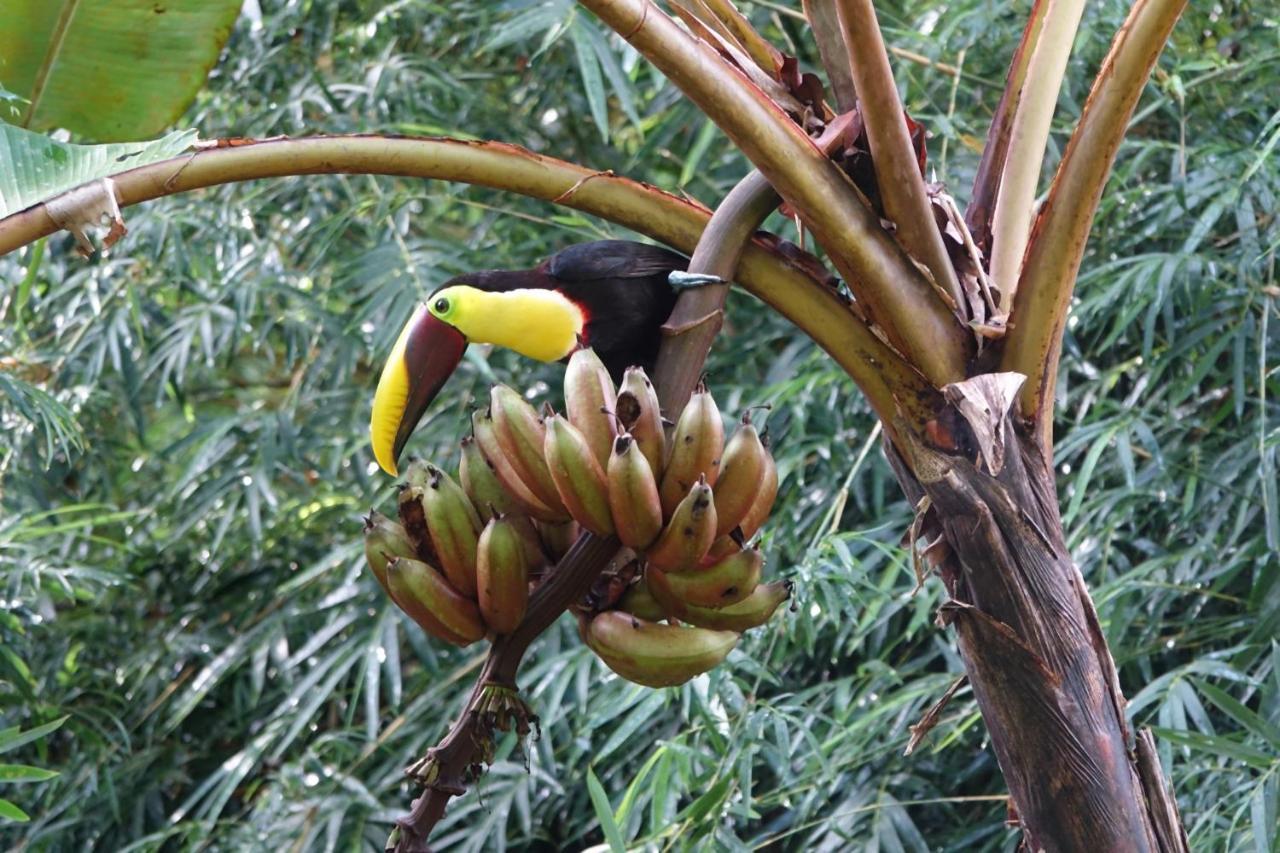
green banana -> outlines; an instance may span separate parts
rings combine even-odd
[[[665,572],[676,572],[694,570],[707,553],[714,539],[716,523],[716,512],[711,488],[704,477],[700,477],[685,497],[680,501],[659,537],[647,550],[645,555],[648,563]]]
[[[741,635],[732,632],[650,622],[620,611],[602,612],[594,617],[585,631],[587,643],[612,671],[632,682],[651,687],[663,687],[679,685],[719,665],[737,643]]]
[[[666,618],[668,614],[666,610],[652,592],[647,582],[642,578],[626,590],[618,604],[619,609],[642,619],[655,622]]]
[[[684,622],[703,628],[741,632],[760,626],[768,622],[780,605],[790,597],[793,586],[791,581],[780,580],[757,585],[751,595],[735,604],[719,608],[698,607],[655,591],[651,594],[669,615]]]
[[[564,521],[568,516],[562,509],[552,508],[542,501],[525,483],[508,458],[499,442],[494,421],[490,414],[477,411],[472,416],[474,442],[488,463],[493,474],[507,494],[517,505],[521,512],[539,521],[554,522]]]
[[[650,465],[656,480],[660,481],[666,460],[666,434],[656,391],[642,367],[631,367],[626,369],[615,409],[624,429],[630,432]]]
[[[482,528],[480,517],[464,491],[444,470],[429,464],[424,469],[425,475],[419,484],[411,474],[410,482],[421,491],[425,518],[439,566],[452,586],[466,597],[474,598],[476,594],[476,550],[479,533]]]
[[[491,413],[496,437],[504,455],[520,478],[541,503],[554,510],[563,510],[558,492],[544,457],[545,425],[532,406],[523,399],[519,393],[505,385],[496,385],[491,391]]]
[[[452,644],[464,646],[483,638],[487,632],[476,603],[453,589],[441,573],[427,563],[407,558],[396,558],[389,561],[386,568],[389,591],[396,604],[429,634]]]
[[[375,510],[371,510],[369,516],[364,519],[364,544],[367,563],[371,572],[385,591],[390,594],[387,583],[386,568],[387,562],[393,557],[416,557],[416,551],[403,526]]]
[[[519,530],[524,540],[530,573],[542,566],[546,561],[534,522],[524,511],[520,503],[508,494],[495,474],[492,466],[485,457],[473,437],[462,439],[462,454],[459,471],[459,481],[478,511],[482,522],[487,522],[498,513],[509,516]]]
[[[521,512],[521,508],[505,489],[473,436],[462,438],[459,471],[459,482],[479,514],[482,521],[487,522],[497,513],[506,514]]]
[[[602,469],[607,465],[617,428],[616,420],[613,413],[616,405],[616,391],[608,371],[593,350],[588,348],[575,351],[569,360],[564,379],[564,397],[568,420],[581,432]]]
[[[663,513],[657,485],[652,471],[646,458],[630,433],[623,433],[616,438],[608,463],[606,475],[608,500],[616,534],[624,545],[639,551],[653,543],[662,531]]]
[[[566,554],[576,541],[581,532],[581,528],[576,521],[570,520],[565,522],[555,523],[537,522],[536,528],[544,550],[553,562],[557,562]]]
[[[480,535],[477,554],[477,579],[480,612],[487,626],[497,634],[511,633],[518,626],[526,611],[529,593],[528,588],[529,568],[524,538],[510,517],[496,516],[489,521]]]
[[[740,524],[748,515],[764,481],[767,452],[754,426],[745,415],[741,424],[726,445],[722,459],[720,474],[715,484],[715,496],[717,515],[717,536],[724,536]]]
[[[545,463],[562,503],[583,528],[602,536],[612,535],[614,529],[605,474],[582,433],[565,418],[557,414],[549,417],[545,423]]]
[[[711,566],[690,571],[667,574],[651,564],[646,574],[649,585],[654,591],[666,587],[671,597],[697,607],[723,607],[738,603],[753,593],[761,578],[764,560],[758,548],[745,548]]]
[[[665,468],[660,485],[660,494],[664,512],[670,514],[698,480],[700,476],[705,477],[707,485],[714,486],[717,480],[724,445],[723,424],[714,399],[703,383],[699,384],[689,400],[677,423]]]

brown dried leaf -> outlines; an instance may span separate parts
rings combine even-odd
[[[984,374],[944,386],[943,395],[969,425],[980,450],[979,467],[984,466],[992,476],[998,475],[1003,468],[1005,452],[1004,439],[1006,417],[1027,377],[1018,373]]]
[[[924,713],[919,722],[909,727],[911,737],[903,755],[908,757],[924,738],[937,724],[946,706],[966,680],[966,677],[961,677],[952,683],[940,698]]]
[[[48,200],[45,205],[48,215],[58,226],[71,232],[77,244],[77,251],[85,258],[91,257],[96,250],[91,234],[100,228],[106,227],[107,231],[102,241],[102,251],[106,251],[128,232],[119,208],[114,182],[108,177],[98,181],[80,186]]]

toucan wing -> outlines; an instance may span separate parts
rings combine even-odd
[[[687,269],[688,260],[681,255],[659,246],[621,240],[604,240],[570,246],[553,255],[546,263],[546,272],[563,282],[586,282],[603,279],[621,279],[661,277],[663,282],[670,271]]]
[[[544,263],[543,270],[551,276],[555,287],[582,307],[587,319],[585,331],[589,346],[594,348],[616,379],[625,367],[638,364],[652,369],[661,337],[659,330],[674,306],[677,295],[666,280],[670,271],[687,269],[688,260],[679,254],[658,246],[619,240],[609,240],[576,245],[564,249]]]

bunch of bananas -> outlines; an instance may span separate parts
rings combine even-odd
[[[789,582],[760,583],[764,561],[758,547],[747,544],[767,519],[778,489],[777,469],[762,437],[746,415],[726,445],[720,410],[704,385],[698,385],[668,438],[654,387],[641,368],[628,369],[618,389],[595,353],[585,348],[572,355],[565,374],[566,414],[538,413],[516,390],[500,385],[492,389],[489,409],[473,415],[473,436],[463,441],[459,483],[435,465],[412,462],[399,501],[400,524],[373,512],[366,524],[366,553],[371,569],[391,598],[431,635],[458,645],[514,630],[524,615],[530,589],[543,567],[559,559],[583,529],[601,536],[614,535],[638,556],[624,571],[606,578],[606,595],[594,595],[577,609],[583,641],[617,674],[641,685],[677,685],[718,665],[738,642],[742,631],[764,624],[790,595]]]

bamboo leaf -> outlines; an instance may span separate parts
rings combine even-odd
[[[0,764],[0,783],[16,783],[45,781],[58,776],[58,772],[28,765]]]
[[[1224,691],[1204,681],[1195,680],[1196,689],[1222,711],[1242,726],[1265,740],[1280,752],[1280,729],[1270,723],[1246,707]]]
[[[0,754],[6,753],[26,744],[39,739],[57,730],[70,717],[64,716],[24,732],[19,731],[16,727],[0,731]]]
[[[30,820],[29,816],[21,809],[10,801],[0,798],[0,821],[4,821],[16,823],[24,823]]]
[[[584,24],[581,18],[576,18],[569,29],[592,118],[600,133],[603,141],[607,141],[609,137],[608,113],[603,81],[598,57],[593,46],[589,35],[584,29]]]
[[[591,802],[601,829],[613,853],[625,853],[626,847],[619,828],[614,819],[614,813],[604,789],[592,768],[588,767],[586,780]]]

